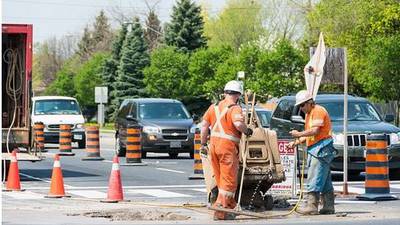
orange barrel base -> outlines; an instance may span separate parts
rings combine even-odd
[[[194,164],[193,169],[194,167],[194,172],[189,178],[189,180],[196,179],[204,179],[204,176],[202,162],[200,155],[201,139],[200,132],[196,131],[194,139]]]
[[[389,167],[388,160],[387,143],[387,139],[385,134],[378,135],[368,135],[367,139],[366,148],[365,173],[366,171],[365,180],[365,194],[357,196],[358,199],[363,200],[383,201],[384,200],[395,200],[398,198],[395,196],[390,194]]]
[[[73,156],[76,154],[72,152],[71,140],[72,142],[71,126],[67,124],[62,124],[60,125],[59,142],[59,153],[57,153],[61,156]]]
[[[141,157],[141,130],[140,126],[134,126],[134,125],[126,128],[126,162],[125,164],[121,164],[121,166],[141,166],[146,165],[148,164],[142,162]]]
[[[81,159],[83,160],[87,160],[98,161],[103,160],[105,159],[100,156],[100,150],[99,131],[99,127],[97,126],[90,126],[86,127],[86,150],[87,156]]]

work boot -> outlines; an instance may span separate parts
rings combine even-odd
[[[317,192],[309,192],[308,195],[307,193],[308,199],[306,207],[302,208],[296,209],[296,213],[297,212],[304,215],[317,215],[318,213],[319,195],[319,193]]]
[[[335,196],[333,191],[331,192],[323,193],[321,196],[321,201],[323,206],[322,209],[320,209],[319,213],[322,214],[333,214],[335,213],[334,204],[334,200]]]

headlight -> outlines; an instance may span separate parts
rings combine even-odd
[[[333,137],[334,144],[339,145],[344,145],[344,135],[341,133],[337,133],[339,134],[334,134],[332,135]]]
[[[400,144],[400,133],[391,133],[390,136],[390,144]]]
[[[158,127],[148,126],[144,126],[143,128],[143,132],[148,133],[158,133],[160,132]]]
[[[190,129],[190,133],[195,133],[197,128],[198,129],[200,129],[196,126],[198,125],[193,125]]]
[[[84,128],[84,124],[77,124],[76,127],[77,129],[81,129]]]

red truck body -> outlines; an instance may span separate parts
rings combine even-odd
[[[31,146],[31,140],[30,109],[30,103],[32,95],[32,60],[33,40],[32,25],[28,24],[2,24],[2,111],[2,152],[19,147],[23,147],[29,151]]]

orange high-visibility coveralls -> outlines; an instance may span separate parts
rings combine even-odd
[[[206,121],[211,125],[210,144],[210,153],[211,163],[219,193],[214,206],[232,209],[236,207],[235,194],[238,182],[237,178],[239,162],[238,153],[238,146],[241,134],[233,124],[238,121],[243,122],[244,118],[240,106],[231,101],[225,99],[217,105],[211,105],[205,114],[203,118]],[[225,219],[227,213],[216,211],[214,215],[217,219]]]

